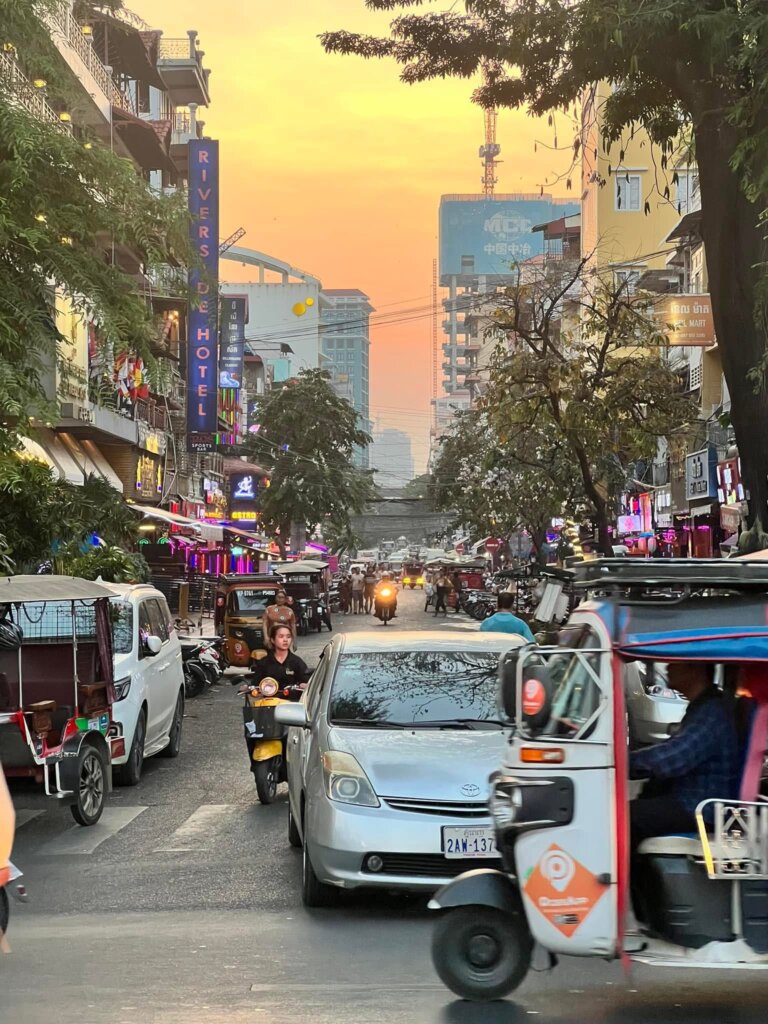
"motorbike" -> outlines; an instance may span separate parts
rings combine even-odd
[[[278,783],[287,781],[285,747],[288,729],[275,721],[275,708],[283,704],[298,701],[303,691],[300,687],[288,687],[281,690],[275,678],[267,677],[257,684],[245,682],[237,692],[244,697],[243,713],[244,732],[250,765],[260,802],[265,805],[273,802],[276,796]],[[240,676],[234,683],[243,682]]]
[[[379,588],[376,593],[374,607],[374,615],[386,626],[393,617],[397,598],[397,592],[394,585],[387,585]]]
[[[181,639],[182,663],[186,698],[192,698],[198,696],[204,691],[209,682],[209,677],[200,659],[201,646],[199,640],[193,640]]]
[[[10,915],[10,905],[9,892],[18,902],[23,903],[28,901],[28,896],[26,888],[19,880],[23,877],[22,873],[13,863],[9,862],[7,868],[0,871],[0,945],[7,932]]]

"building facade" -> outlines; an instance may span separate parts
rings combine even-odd
[[[370,467],[376,471],[376,483],[383,488],[396,489],[404,486],[415,476],[411,439],[407,433],[395,428],[386,428],[373,432],[373,442],[370,448]]]
[[[371,430],[369,391],[370,315],[374,310],[367,295],[358,289],[323,289],[320,294],[320,334],[322,367],[330,373],[332,385],[337,394],[350,402],[358,413],[360,428],[367,431]],[[369,457],[367,448],[355,451],[354,461],[360,468],[368,468]]]

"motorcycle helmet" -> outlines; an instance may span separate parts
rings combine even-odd
[[[23,632],[19,626],[10,621],[0,621],[0,649],[16,651],[20,648],[23,638]]]

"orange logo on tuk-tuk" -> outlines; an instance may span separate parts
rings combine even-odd
[[[522,710],[524,715],[532,717],[538,714],[543,708],[546,701],[546,691],[542,683],[538,679],[532,678],[526,680],[523,686],[522,697]]]
[[[536,908],[551,924],[567,937],[572,936],[607,890],[606,886],[599,883],[593,874],[564,850],[553,843],[540,859],[526,880],[523,891]]]

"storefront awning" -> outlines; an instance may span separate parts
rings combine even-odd
[[[80,484],[82,484],[85,476],[93,476],[104,480],[122,494],[123,490],[122,482],[98,447],[91,441],[87,439],[78,439],[66,432],[61,432],[56,435],[59,440],[81,472]]]
[[[192,529],[198,534],[204,524],[198,521],[164,509],[145,506],[141,506],[129,500],[128,504],[133,510],[139,513],[145,518],[156,519],[177,526]]]
[[[239,529],[240,528],[225,525],[223,528],[226,533],[229,534],[243,545],[260,554],[267,556],[271,553],[264,547],[264,542],[262,538],[255,534]]]

